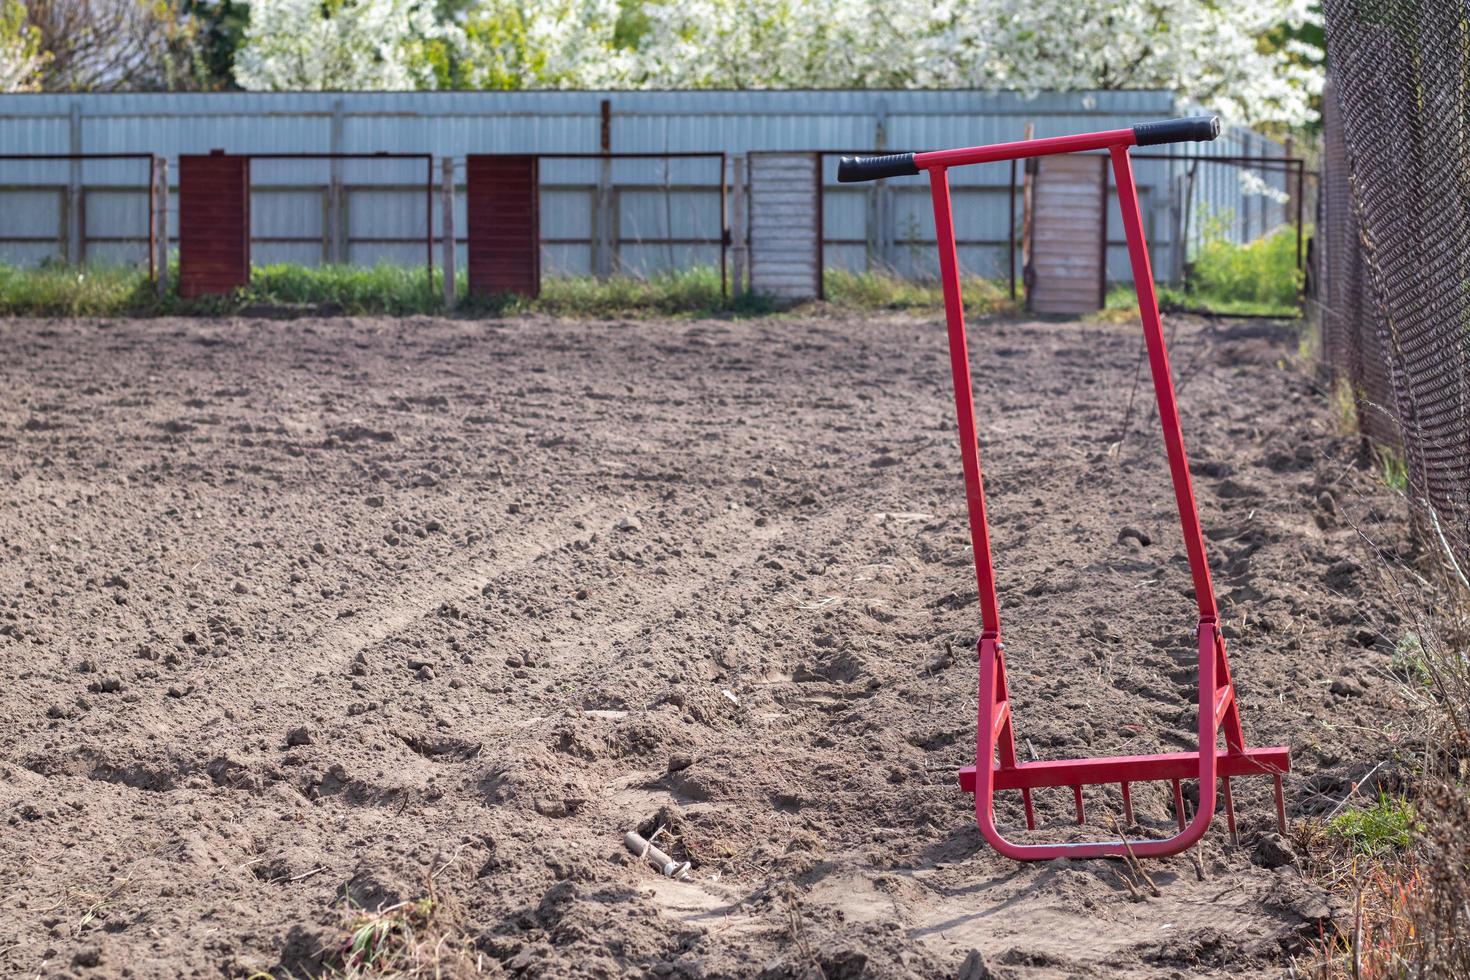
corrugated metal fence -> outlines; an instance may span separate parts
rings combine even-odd
[[[936,148],[1020,139],[1030,122],[1037,137],[1121,127],[1190,110],[1169,92],[1101,92],[1033,95],[960,91],[794,91],[790,92],[608,92],[100,94],[0,95],[0,154],[142,152],[165,157],[174,178],[180,153],[422,152],[458,159],[477,153],[554,154],[801,151],[858,151]],[[540,169],[543,266],[552,273],[633,272],[718,262],[721,182],[732,178],[706,159],[545,160]],[[251,217],[254,261],[421,264],[431,222],[420,163],[397,160],[274,160],[253,165]],[[146,261],[147,168],[131,161],[46,162],[0,161],[0,262],[31,264],[45,260]],[[919,180],[857,186],[835,183],[836,156],[825,156],[822,254],[827,268],[889,267],[905,274],[931,273],[935,250],[927,191]],[[1200,167],[1191,190],[1186,163],[1144,159],[1136,172],[1157,274],[1174,279],[1181,268],[1180,239],[1198,236],[1206,214],[1224,215],[1230,236],[1246,241],[1290,218],[1285,204],[1261,195],[1243,196],[1236,167]],[[974,167],[952,175],[961,262],[969,273],[1002,278],[1009,267],[1011,177],[1007,167]],[[1179,149],[1213,155],[1282,156],[1283,147],[1250,131],[1231,129],[1216,143]],[[1127,282],[1129,268],[1114,197],[1107,254],[1109,279]],[[465,267],[463,165],[456,170],[455,227],[460,230],[459,267]],[[1261,171],[1264,183],[1286,193],[1285,173]],[[176,193],[168,207],[170,243],[177,242]],[[1185,200],[1192,193],[1194,208],[1185,222]]]

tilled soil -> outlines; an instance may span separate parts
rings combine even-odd
[[[6,322],[0,376],[0,654],[0,972],[14,976],[314,976],[334,967],[352,913],[431,895],[447,910],[446,971],[538,976],[993,977],[1272,975],[1343,911],[1302,877],[1275,830],[1268,780],[1236,780],[1242,842],[1232,845],[1221,821],[1191,854],[1147,863],[1153,886],[1114,861],[1015,865],[984,846],[954,772],[974,758],[976,606],[942,325],[926,318],[590,323],[527,319],[494,322],[406,319]],[[978,405],[1012,687],[1023,757],[1129,754],[1194,748],[1194,609],[1137,326],[983,321],[972,328]],[[1396,636],[1359,553],[1359,534],[1411,557],[1398,504],[1364,469],[1312,383],[1285,363],[1296,340],[1278,324],[1169,322],[1187,440],[1249,739],[1294,749],[1286,805],[1293,820],[1327,810],[1389,750],[1398,707],[1386,676]],[[1108,833],[1121,812],[1114,789],[1089,792],[1089,828],[1073,827],[1069,791],[1039,793],[1040,830],[1027,836],[1012,798],[998,810],[1020,840]],[[665,827],[664,845],[694,863],[691,882],[666,881],[623,849],[624,832]],[[1134,786],[1138,834],[1170,833],[1166,785]]]

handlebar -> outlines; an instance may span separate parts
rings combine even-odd
[[[847,183],[919,174],[921,169],[1023,158],[1062,153],[1091,151],[1135,145],[1139,147],[1190,141],[1206,142],[1214,140],[1220,133],[1219,116],[1209,115],[1145,122],[1126,129],[1073,136],[1057,137],[958,150],[947,150],[924,153],[902,153],[873,156],[844,156],[839,159],[838,182]]]
[[[1220,121],[1218,115],[1189,117],[1141,123],[1132,127],[1136,146],[1147,146],[1190,141],[1206,142],[1215,140],[1220,133]]]
[[[867,157],[844,156],[840,158],[838,169],[838,181],[844,183],[865,181],[891,177],[916,175],[920,172],[915,163],[915,154],[911,152]]]

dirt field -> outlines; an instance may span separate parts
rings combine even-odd
[[[528,976],[999,977],[1274,975],[1338,910],[1274,847],[1269,781],[1236,781],[1243,843],[1231,845],[1222,818],[1195,853],[1149,864],[1159,895],[1135,900],[1121,865],[1097,861],[1019,867],[984,846],[954,771],[974,758],[976,605],[941,323],[916,319],[588,323],[349,320],[0,323],[0,655],[0,974],[25,977],[318,975],[336,960],[351,911],[434,894],[468,953],[449,967]],[[1028,758],[1193,748],[1194,609],[1145,370],[1129,413],[1141,343],[1137,327],[988,321],[973,328],[979,411],[1019,738]],[[1170,321],[1185,428],[1250,740],[1294,748],[1287,812],[1295,819],[1329,809],[1392,742],[1396,705],[1384,673],[1393,645],[1349,521],[1393,549],[1405,534],[1398,505],[1352,458],[1321,396],[1284,362],[1296,344],[1286,327]],[[695,866],[691,883],[667,882],[623,851],[624,832],[663,824]],[[1134,787],[1143,832],[1167,833],[1166,786]],[[1074,836],[1069,792],[1038,797],[1046,837]],[[1119,812],[1111,790],[1089,796],[1097,822]],[[1002,816],[1021,839],[1017,801],[1003,798]]]

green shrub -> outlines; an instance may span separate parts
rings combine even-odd
[[[1293,318],[1299,315],[1299,294],[1303,278],[1296,267],[1296,237],[1294,228],[1283,226],[1264,237],[1240,246],[1212,231],[1191,264],[1186,285],[1182,288],[1163,283],[1156,284],[1157,299],[1162,310],[1192,310],[1222,314]],[[1132,285],[1121,284],[1110,287],[1105,306],[1105,319],[1136,316],[1137,302]]]
[[[1187,293],[1198,303],[1232,306],[1246,312],[1250,306],[1268,310],[1296,310],[1302,287],[1301,270],[1297,269],[1297,229],[1284,225],[1242,246],[1226,237],[1226,216],[1204,222],[1204,242],[1189,265]]]
[[[1296,264],[1296,233],[1293,227],[1282,226],[1263,237],[1243,245],[1232,243],[1219,235],[1210,235],[1195,256],[1189,277],[1189,290],[1199,296],[1237,303],[1255,304],[1270,308],[1296,308],[1302,283]]]

